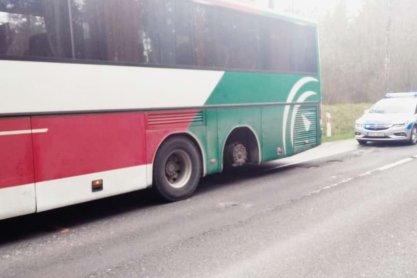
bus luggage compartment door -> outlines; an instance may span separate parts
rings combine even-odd
[[[32,134],[31,121],[29,117],[17,118],[0,118],[0,219],[3,219],[35,212],[36,208],[36,202],[34,182],[33,152],[32,145]]]

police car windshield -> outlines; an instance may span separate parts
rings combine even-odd
[[[416,110],[416,102],[412,99],[403,98],[399,99],[394,99],[390,98],[392,99],[385,99],[381,100],[374,105],[369,111],[369,113],[388,114],[397,114],[401,113],[406,114],[415,114]]]

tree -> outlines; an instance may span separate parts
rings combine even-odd
[[[408,91],[417,89],[417,56],[413,53],[417,46],[417,30],[415,26],[415,18],[417,18],[417,10],[413,8],[414,0],[364,0],[362,11],[356,17],[350,18],[346,16],[345,1],[341,0],[334,11],[321,18],[319,22],[322,68],[322,85],[325,103],[364,102],[372,102],[384,96],[387,91]]]

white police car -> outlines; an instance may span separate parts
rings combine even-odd
[[[388,93],[385,98],[379,101],[375,104],[360,118],[356,121],[355,128],[355,139],[361,144],[374,141],[399,141],[408,142],[411,144],[417,144],[417,93]]]

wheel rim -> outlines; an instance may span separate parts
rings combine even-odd
[[[175,150],[170,153],[165,163],[165,178],[169,185],[174,188],[178,189],[184,187],[190,179],[192,171],[192,164],[191,157],[185,151],[181,150]]]

